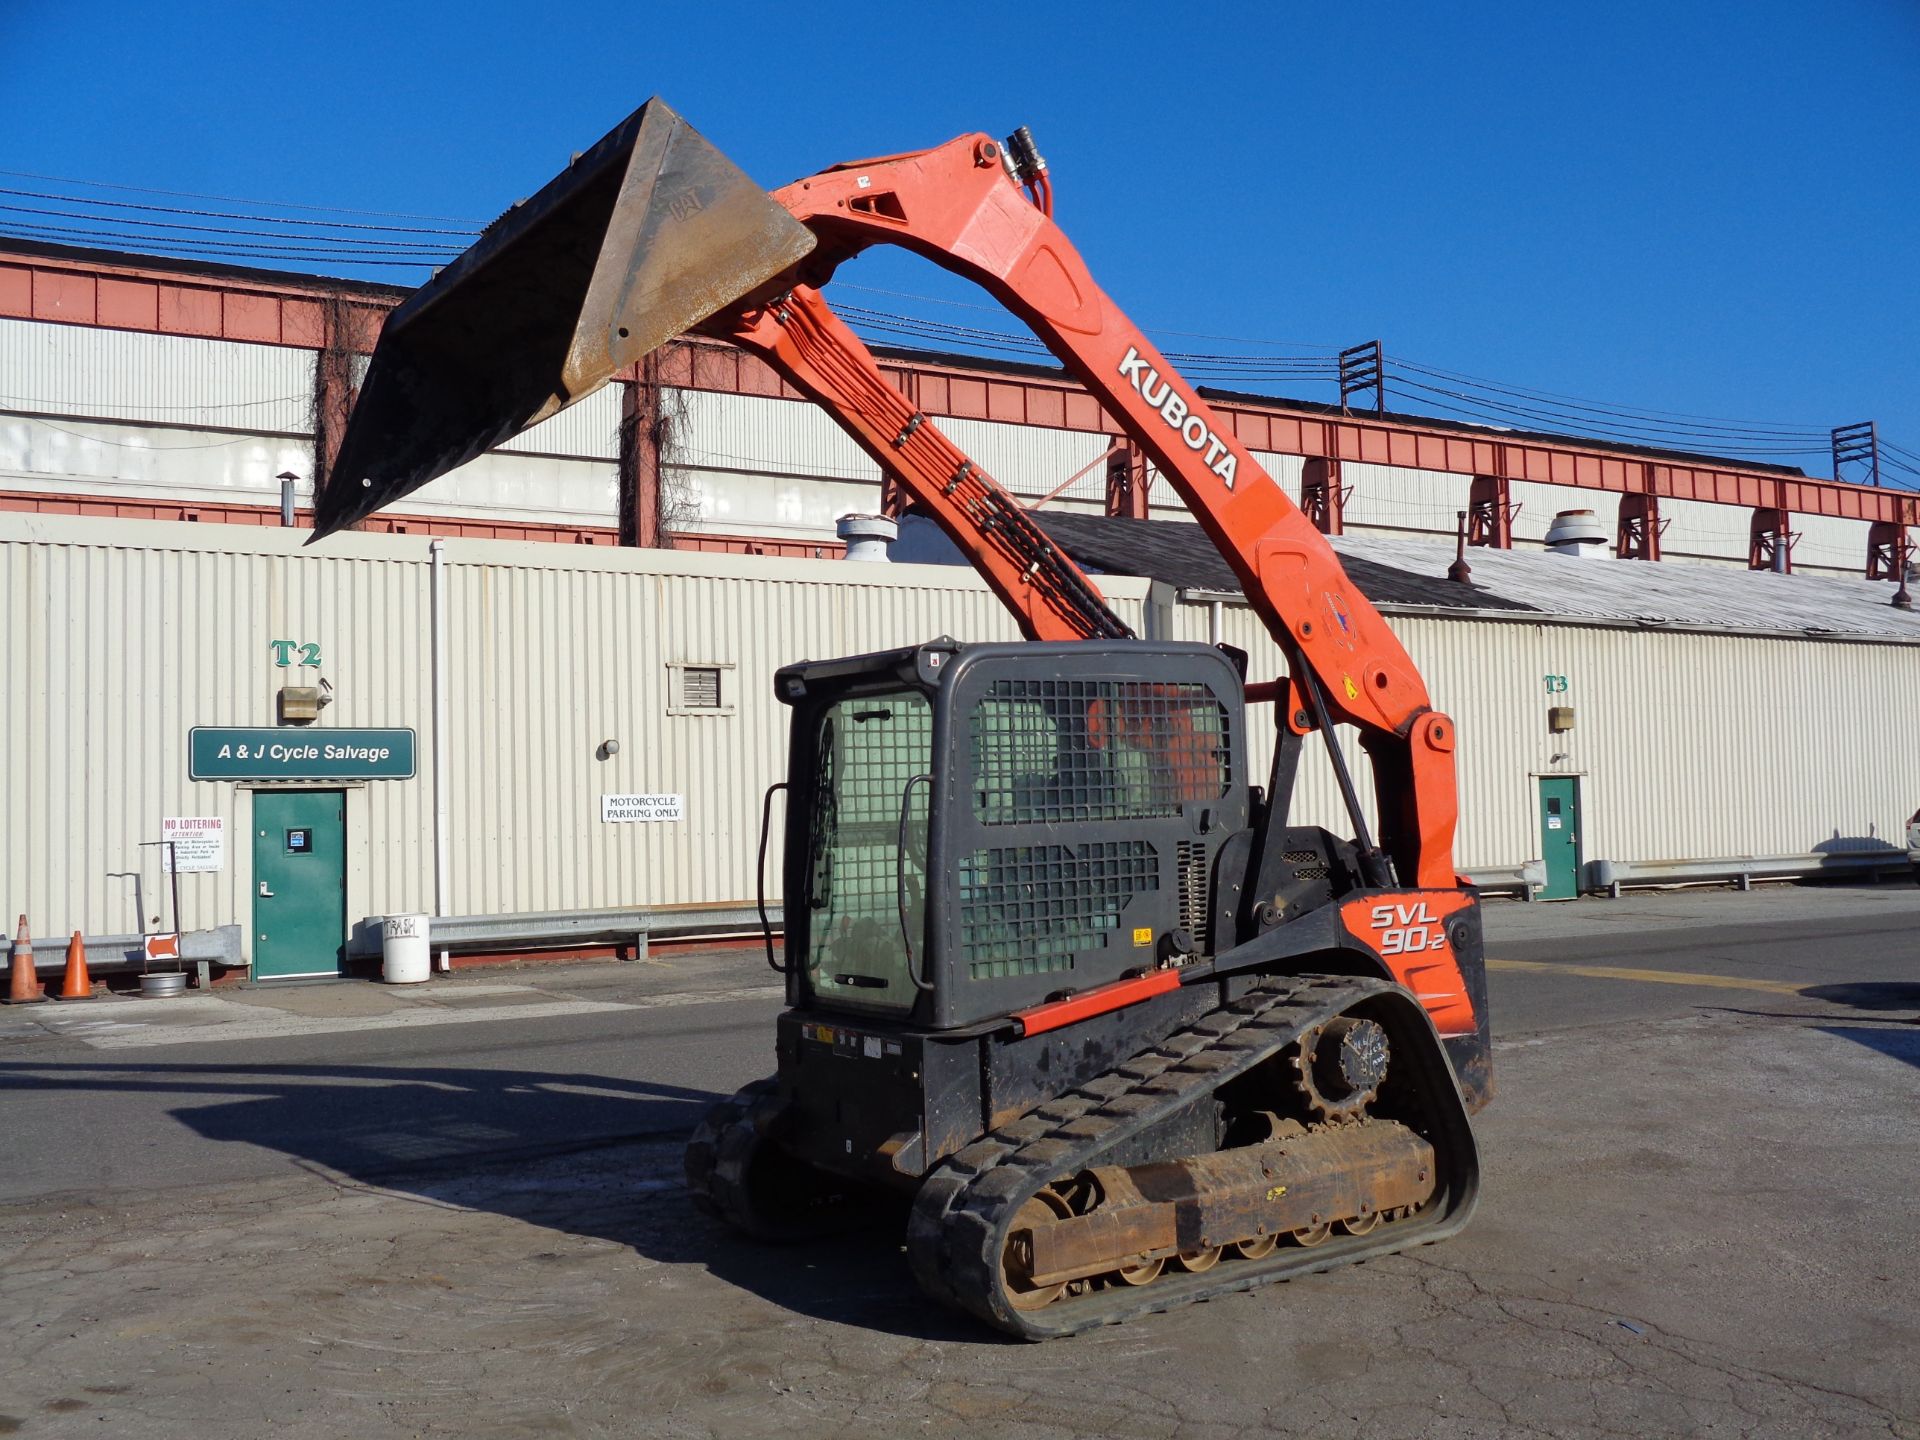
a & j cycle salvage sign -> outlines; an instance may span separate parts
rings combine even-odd
[[[189,777],[194,780],[349,780],[413,778],[415,772],[415,732],[411,729],[318,729],[299,731],[269,728],[194,727],[189,733]]]

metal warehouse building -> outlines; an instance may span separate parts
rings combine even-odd
[[[746,922],[765,787],[783,775],[785,713],[770,689],[777,665],[951,636],[1007,640],[1017,632],[980,583],[908,528],[892,565],[841,561],[835,519],[893,505],[883,476],[829,421],[740,354],[691,344],[426,489],[361,532],[305,548],[306,529],[281,527],[283,495],[303,512],[339,430],[359,360],[398,292],[315,279],[23,246],[0,252],[0,907],[43,936],[148,932],[169,912],[157,841],[180,844],[179,919],[228,961],[264,977],[333,972],[378,915],[431,912],[497,944]],[[1887,558],[1901,556],[1915,497],[1735,462],[1230,395],[1219,410],[1339,549],[1355,580],[1390,618],[1461,736],[1461,866],[1490,886],[1551,896],[1649,879],[1724,878],[1891,864],[1920,791],[1920,754],[1907,738],[1920,707],[1920,619],[1888,604]],[[1250,651],[1256,679],[1279,665],[1226,569],[1085,393],[1055,373],[946,357],[887,358],[889,374],[1089,569],[1120,616],[1146,637],[1223,641]],[[1591,510],[1623,560],[1545,552],[1546,523],[1560,509]],[[1307,819],[1344,831],[1331,774],[1311,757],[1299,798]],[[1446,579],[1458,512],[1472,515],[1471,582]],[[1271,744],[1270,718],[1255,710],[1253,746]]]
[[[784,773],[784,716],[769,683],[778,664],[916,642],[944,633],[965,639],[1015,638],[1011,622],[965,569],[392,536],[346,536],[316,552],[297,530],[10,515],[0,529],[8,682],[0,709],[5,902],[45,932],[132,933],[161,912],[154,852],[165,819],[218,821],[219,866],[180,876],[183,922],[195,931],[237,926],[238,951],[262,976],[333,971],[339,946],[367,918],[396,912],[495,917],[626,907],[653,928],[715,906],[735,916],[751,900],[762,791]],[[1847,854],[1885,862],[1920,783],[1906,718],[1920,712],[1920,623],[1866,582],[1663,566],[1658,576],[1556,555],[1478,555],[1472,588],[1441,579],[1446,552],[1413,542],[1341,541],[1354,572],[1379,601],[1459,728],[1463,807],[1459,862],[1498,885],[1531,861],[1548,896],[1612,879],[1805,870]],[[356,728],[411,731],[418,742],[404,767],[289,781],[280,762],[214,779],[191,734],[246,728],[295,750]],[[1270,674],[1277,658],[1239,598],[1220,588],[1109,574],[1100,578],[1117,611],[1143,635],[1238,643]],[[277,945],[258,907],[291,884],[311,890],[314,907],[296,943]],[[312,728],[275,727],[282,690],[326,676],[332,701]],[[1336,792],[1323,765],[1309,765],[1300,798],[1308,817],[1341,829]],[[304,830],[312,864],[286,865],[286,835]],[[1253,745],[1271,744],[1271,720],[1256,711]]]

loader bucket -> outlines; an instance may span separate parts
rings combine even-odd
[[[811,233],[657,97],[642,106],[536,195],[507,211],[463,254],[390,313],[316,508],[314,541],[348,525],[507,440],[603,386],[622,368],[781,274],[814,247]]]

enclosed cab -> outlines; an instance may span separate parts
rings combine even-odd
[[[1197,962],[1212,952],[1212,900],[1226,843],[1248,825],[1249,798],[1241,679],[1229,657],[1211,647],[1141,642],[961,645],[944,639],[907,650],[782,668],[775,689],[792,709],[784,874],[787,1013],[780,1026],[781,1079],[799,1100],[787,1146],[819,1164],[875,1178],[911,1179],[998,1114],[1012,1114],[1055,1090],[1066,1072],[1098,1073],[1216,997],[1177,993],[1110,1019],[1105,1043],[1075,1031],[1076,1054],[1052,1054],[1036,1042],[1009,1054],[1008,1017],[1124,980]]]

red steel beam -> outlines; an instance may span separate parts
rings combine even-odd
[[[1394,417],[1328,413],[1284,400],[1208,397],[1215,410],[1248,448],[1286,454],[1665,497],[1874,522],[1920,525],[1920,495],[1812,477],[1790,476],[1725,460],[1660,458],[1571,438],[1520,437]],[[231,273],[42,251],[0,241],[0,316],[318,349],[324,339],[323,305],[340,298],[369,312],[362,332],[371,346],[380,317],[408,293],[397,287],[259,272]],[[1066,377],[994,371],[967,365],[882,358],[882,366],[928,415],[1107,433],[1114,428],[1094,399]],[[659,383],[693,389],[802,400],[757,358],[713,341],[681,341],[659,357]]]
[[[56,514],[106,518],[252,525],[269,528],[281,526],[280,506],[228,502],[206,503],[183,500],[0,490],[0,513]],[[357,533],[402,534],[485,540],[534,541],[613,547],[621,542],[617,528],[380,512],[356,528]],[[671,548],[675,550],[801,558],[839,558],[845,545],[833,540],[781,540],[758,536],[708,532],[673,532]],[[304,530],[312,525],[312,510],[302,507],[296,510],[296,526]]]
[[[1401,418],[1331,415],[1280,399],[1222,401],[1209,396],[1215,410],[1249,448],[1277,453],[1560,485],[1626,494],[1634,493],[1851,519],[1920,525],[1920,495],[1740,466],[1733,461],[1665,459],[1569,439],[1520,438],[1427,425]],[[1093,398],[1067,379],[979,371],[923,359],[910,364],[881,356],[882,369],[897,381],[911,374],[922,412],[941,418],[979,419],[1109,434],[1112,425]],[[662,359],[662,382],[687,388],[778,398],[801,399],[754,357],[708,341],[682,342]]]

